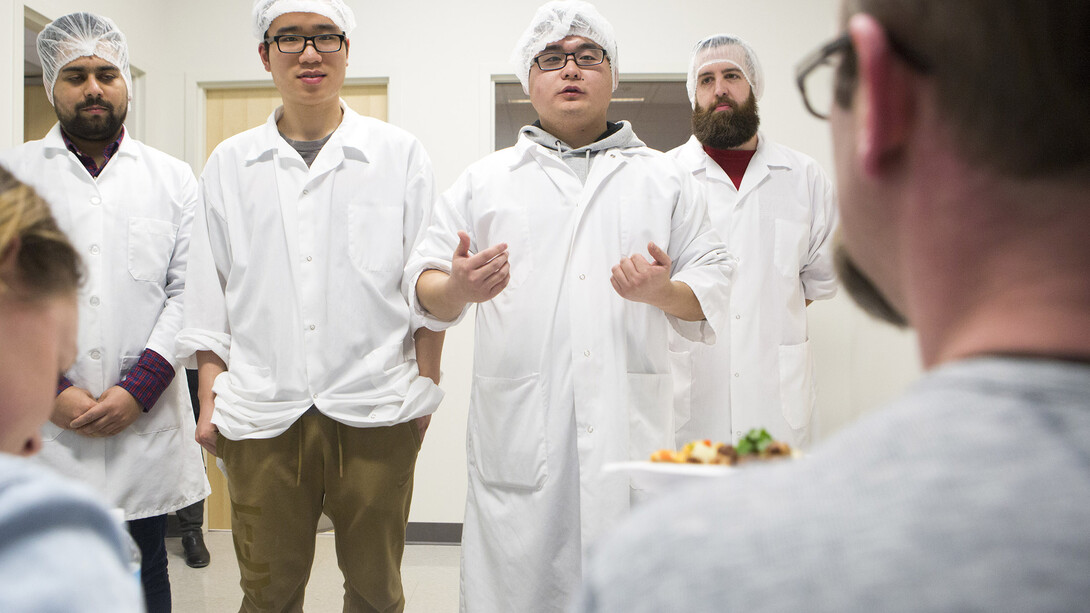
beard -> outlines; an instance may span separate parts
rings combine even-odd
[[[844,246],[838,232],[837,240],[834,249],[834,263],[839,279],[857,305],[865,312],[875,318],[900,328],[905,328],[909,326],[907,318],[898,310],[889,301],[866,275],[859,268]]]
[[[74,137],[88,141],[106,141],[115,138],[122,126],[127,115],[127,103],[119,115],[113,104],[101,98],[95,99],[86,99],[69,112],[58,108],[57,113],[59,122],[64,130],[70,137]],[[88,116],[80,113],[81,110],[90,106],[100,106],[107,110],[106,115],[96,116]]]
[[[741,146],[753,138],[757,133],[760,123],[756,100],[752,91],[746,101],[740,105],[726,96],[720,96],[706,109],[697,104],[692,113],[692,125],[693,133],[701,144],[718,149],[729,149]],[[716,107],[724,103],[729,105],[733,111],[715,111]]]

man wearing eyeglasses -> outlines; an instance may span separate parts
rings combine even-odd
[[[257,0],[253,14],[260,58],[284,101],[264,125],[227,139],[211,154],[202,176],[189,273],[194,281],[186,296],[185,325],[178,338],[178,352],[198,358],[200,414],[196,438],[224,462],[232,506],[232,532],[240,569],[244,611],[301,610],[314,552],[316,526],[323,511],[333,522],[340,568],[345,575],[345,611],[397,611],[405,606],[400,571],[416,459],[429,419],[443,396],[437,385],[442,334],[415,328],[400,284],[406,256],[434,198],[431,162],[418,141],[403,130],[355,113],[338,98],[345,76],[354,15],[342,0]]]
[[[831,241],[837,221],[834,186],[812,158],[775,142],[759,129],[758,103],[766,80],[753,47],[738,37],[721,34],[702,39],[693,49],[686,87],[692,104],[692,138],[669,153],[693,174],[707,198],[710,220],[739,262],[731,292],[729,336],[712,346],[694,343],[675,334],[671,340],[677,419],[677,446],[696,440],[737,441],[753,428],[765,428],[777,439],[805,449],[811,441],[816,395],[812,357],[808,338],[806,307],[814,300],[831,298],[837,293]]]
[[[798,76],[808,108],[832,128],[842,219],[837,261],[844,284],[864,309],[886,321],[915,327],[926,374],[893,403],[827,442],[805,460],[738,474],[646,509],[604,543],[588,573],[580,611],[812,611],[821,612],[1084,611],[1090,599],[1090,262],[1090,90],[1086,87],[1090,61],[1090,8],[1083,1],[859,0],[845,3],[844,33],[799,65]]]
[[[440,331],[462,319],[471,303],[476,303],[476,335],[468,433],[469,485],[463,535],[462,610],[477,612],[558,611],[565,609],[581,580],[583,554],[603,530],[626,511],[634,494],[626,478],[604,476],[605,463],[646,458],[657,449],[674,446],[667,330],[671,325],[692,339],[711,342],[723,327],[733,261],[707,222],[704,204],[687,173],[663,154],[644,147],[628,122],[609,123],[606,112],[618,77],[617,48],[610,24],[586,2],[550,2],[540,8],[515,49],[512,63],[540,119],[520,131],[518,143],[471,166],[442,197],[404,275],[412,302],[428,326]]]

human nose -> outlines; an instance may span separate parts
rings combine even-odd
[[[563,78],[567,78],[569,75],[574,76],[579,76],[581,73],[581,69],[575,61],[575,54],[570,53],[565,55],[565,63],[561,69]]]
[[[315,40],[304,40],[304,47],[300,55],[301,61],[310,62],[321,61],[321,55],[317,50]]]
[[[101,84],[94,75],[90,75],[84,83],[84,90],[85,96],[96,98],[101,96],[104,92]]]

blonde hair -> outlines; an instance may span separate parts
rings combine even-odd
[[[82,279],[81,263],[77,252],[57,225],[45,201],[30,187],[22,183],[4,168],[0,166],[0,258],[6,260],[10,257],[14,263],[14,271],[0,271],[0,294],[14,292],[17,297],[35,299],[75,292]],[[14,255],[8,252],[14,248]]]

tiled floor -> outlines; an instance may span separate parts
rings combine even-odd
[[[241,601],[240,578],[229,531],[212,531],[204,534],[212,557],[211,565],[202,569],[193,569],[185,566],[180,538],[167,538],[167,544],[174,613],[229,613],[237,610]],[[411,545],[406,548],[402,568],[403,581],[406,598],[406,613],[455,613],[458,609],[459,585],[459,547],[452,545]],[[305,610],[309,613],[336,613],[342,610],[343,578],[337,565],[332,534],[318,534],[315,561],[306,595]]]

